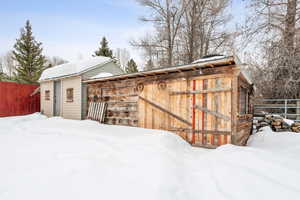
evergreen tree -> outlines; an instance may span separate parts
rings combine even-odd
[[[131,73],[138,72],[138,68],[134,60],[132,59],[130,59],[130,60],[127,64],[126,70],[125,68],[126,73]]]
[[[108,42],[106,38],[104,37],[103,36],[101,43],[100,41],[100,45],[101,45],[97,51],[96,50],[93,56],[103,56],[113,58],[113,54],[112,50],[108,47]]]
[[[14,46],[13,55],[14,60],[16,60],[17,64],[16,74],[15,75],[17,80],[21,82],[30,83],[37,83],[38,79],[39,79],[41,74],[46,67],[44,66],[46,62],[45,58],[42,54],[42,46],[41,48],[42,43],[36,41],[34,37],[32,32],[32,28],[28,19],[25,26],[21,31],[20,38],[16,40],[16,42]]]

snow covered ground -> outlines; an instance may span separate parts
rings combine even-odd
[[[0,118],[0,200],[7,200],[27,199],[32,200],[64,200],[68,199],[77,200],[111,199],[116,200],[122,199],[139,200],[143,199],[150,200],[175,200],[179,199],[190,200],[217,200],[290,199],[300,199],[300,134],[290,133],[274,133],[268,128],[250,138],[248,147],[241,147],[230,145],[226,145],[214,150],[210,150],[192,147],[177,136],[169,132],[128,127],[103,125],[92,121],[80,121],[66,120],[59,118],[47,118],[38,114],[19,117]]]

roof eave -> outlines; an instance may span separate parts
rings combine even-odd
[[[114,62],[114,59],[111,59],[98,65],[96,65],[92,67],[82,71],[78,73],[71,74],[62,76],[54,77],[47,79],[40,80],[37,82],[41,83],[42,82],[53,81],[65,78],[76,77],[74,76],[79,76],[87,72],[97,68],[100,67],[102,67],[107,64],[111,62]]]
[[[85,80],[82,82],[87,83],[101,81],[113,80],[118,79],[122,79],[135,77],[144,76],[157,73],[157,74],[162,73],[169,72],[173,72],[183,70],[191,70],[194,68],[201,68],[206,66],[208,67],[211,65],[219,65],[226,62],[229,63],[234,63],[234,58],[233,56],[229,56],[221,59],[215,60],[211,60],[206,62],[202,62],[185,65],[176,67],[165,68],[159,69],[154,69],[154,70],[138,72],[129,74],[125,74],[107,77],[92,79]]]

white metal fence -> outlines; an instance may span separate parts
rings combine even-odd
[[[300,99],[257,99],[256,101],[255,99],[254,110],[254,115],[257,116],[261,116],[265,113],[277,114],[282,116],[288,119],[291,119],[296,121],[300,121]]]

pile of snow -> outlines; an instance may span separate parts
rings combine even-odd
[[[97,66],[101,66],[114,60],[109,57],[99,56],[98,56],[85,60],[81,60],[77,62],[72,62],[63,64],[49,68],[44,71],[43,72],[40,78],[40,81],[59,77],[74,75],[77,75],[93,68]]]
[[[259,199],[300,199],[300,187],[299,183],[300,175],[300,162],[299,158],[300,150],[300,134],[296,134],[290,132],[274,133],[268,126],[260,132],[250,137],[247,147],[240,147],[232,145],[224,145],[209,153],[195,157],[186,168],[189,178],[186,183],[190,193],[187,199],[227,199],[231,200],[238,199],[248,200]]]
[[[106,72],[102,72],[90,78],[93,79],[106,77],[113,76],[113,74]]]
[[[283,121],[290,126],[293,126],[291,125],[295,123],[295,121],[294,120],[290,120],[290,119],[283,118]]]
[[[224,145],[215,150],[209,150],[192,147],[179,137],[170,132],[129,127],[103,125],[89,120],[84,121],[66,120],[57,117],[47,118],[39,114],[35,114],[21,117],[0,118],[0,200],[22,199],[39,200],[61,200],[70,199],[75,200],[112,199],[151,200],[155,199],[168,200],[183,199],[187,200],[236,199],[250,200],[257,199],[298,199],[300,195],[300,162],[298,158],[300,153],[300,134],[291,133],[273,133],[268,127],[250,138],[248,147],[240,147],[232,145]]]
[[[113,199],[168,199],[172,200],[184,197],[182,183],[183,177],[176,174],[184,170],[184,154],[191,148],[188,144],[176,135],[168,132],[127,127],[103,125],[93,121],[84,121],[66,120],[56,117],[48,119],[35,114],[24,117],[13,117],[0,119],[0,156],[1,160],[0,171],[0,200],[18,199],[43,200],[60,200],[70,199],[74,200]]]

